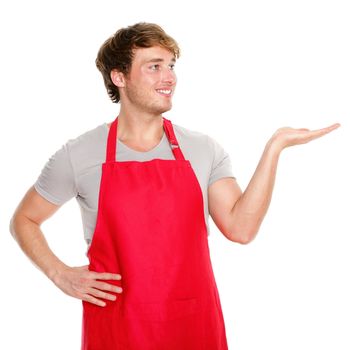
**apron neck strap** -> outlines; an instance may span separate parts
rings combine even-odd
[[[169,142],[171,148],[173,153],[176,160],[185,160],[185,159],[179,145],[175,135],[173,127],[171,121],[163,117],[162,116],[163,122],[163,127]],[[118,116],[110,125],[107,142],[106,162],[115,162],[116,160],[117,136],[117,132]]]

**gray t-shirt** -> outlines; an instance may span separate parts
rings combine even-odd
[[[80,207],[85,241],[90,244],[94,231],[96,222],[101,174],[101,166],[105,161],[107,138],[109,129],[107,123],[105,123],[65,143],[46,163],[34,185],[37,192],[49,201],[60,206],[75,196]],[[202,133],[190,130],[172,123],[175,134],[184,156],[190,162],[201,187],[204,204],[204,216],[207,227],[208,234],[210,234],[208,222],[208,186],[217,180],[224,177],[230,177],[234,178],[230,158],[223,148],[212,138]],[[148,161],[156,158],[163,159],[175,159],[170,147],[165,132],[159,144],[152,149],[146,152],[135,151],[118,140],[117,145],[117,161]]]

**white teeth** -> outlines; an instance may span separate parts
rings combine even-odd
[[[156,90],[156,91],[161,93],[164,94],[171,94],[171,90]]]

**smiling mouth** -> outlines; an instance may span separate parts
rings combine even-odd
[[[171,96],[172,92],[172,90],[170,89],[156,89],[157,93],[158,93],[164,96]]]

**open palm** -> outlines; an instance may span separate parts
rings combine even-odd
[[[287,127],[279,128],[274,134],[271,139],[281,150],[287,147],[296,145],[300,144],[304,144],[315,139],[323,136],[338,128],[340,126],[339,122],[325,128],[315,130],[311,130],[304,128],[294,129],[296,128]]]

